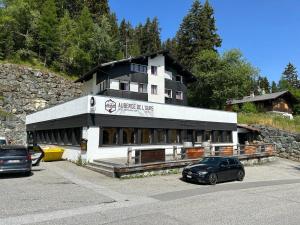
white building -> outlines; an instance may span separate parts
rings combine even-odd
[[[64,157],[75,161],[80,153],[79,143],[82,138],[87,139],[87,151],[85,156],[89,160],[118,157],[126,157],[128,147],[139,148],[164,148],[171,151],[174,145],[182,146],[183,142],[191,142],[200,144],[205,141],[210,140],[213,145],[237,145],[237,117],[236,113],[215,110],[187,107],[187,85],[195,80],[194,76],[180,65],[166,52],[164,51],[156,53],[98,65],[76,82],[83,82],[85,87],[85,96],[26,116],[26,125],[28,133],[32,135],[38,144],[50,144],[63,146],[65,150]]]

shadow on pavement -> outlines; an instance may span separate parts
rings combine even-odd
[[[32,169],[30,173],[10,173],[0,174],[0,179],[9,179],[20,178],[24,178],[33,176],[35,172],[39,172],[44,170],[46,169]]]

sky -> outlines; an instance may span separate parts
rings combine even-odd
[[[218,49],[221,53],[227,50],[234,48],[240,49],[246,58],[251,64],[260,69],[261,75],[267,76],[270,81],[278,81],[286,65],[290,62],[294,64],[300,73],[300,0],[295,0],[209,0],[215,11],[216,25],[218,29],[218,33],[223,40],[222,47]],[[136,25],[141,22],[145,23],[147,17],[158,17],[161,29],[161,37],[163,41],[169,38],[174,37],[181,23],[183,18],[188,12],[192,4],[193,0],[110,0],[110,7],[117,15],[119,22],[124,18],[130,21],[132,25]]]

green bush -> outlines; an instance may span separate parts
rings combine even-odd
[[[237,104],[232,106],[232,111],[235,112],[240,112],[240,109],[238,105]]]
[[[250,102],[247,102],[243,104],[241,110],[242,112],[249,113],[256,113],[258,112],[256,107],[255,104],[254,104]]]

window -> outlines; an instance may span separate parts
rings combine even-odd
[[[118,129],[116,128],[103,128],[103,142],[102,140],[103,145],[113,145],[118,144]]]
[[[165,97],[168,98],[172,98],[172,90],[170,89],[165,89]]]
[[[123,128],[123,144],[134,144],[135,142],[135,133],[134,128]]]
[[[176,99],[178,100],[182,100],[183,98],[183,92],[181,91],[176,91]]]
[[[141,83],[139,83],[138,86],[138,91],[141,93],[147,93],[147,84]]]
[[[151,133],[150,129],[141,129],[141,144],[150,144],[150,141]]]
[[[220,131],[213,131],[213,135],[212,142],[218,143],[222,142],[222,132]]]
[[[204,132],[200,130],[197,130],[196,133],[196,142],[200,142],[199,143],[204,141]]]
[[[166,130],[164,129],[158,129],[156,130],[157,136],[157,143],[166,143]]]
[[[120,81],[120,90],[127,91],[129,91],[129,82],[127,81]]]
[[[176,75],[176,81],[182,83],[183,83],[183,77],[179,75]]]
[[[157,75],[157,66],[151,66],[151,74],[153,75]]]
[[[187,130],[187,136],[186,140],[189,142],[193,142],[194,141],[193,138],[194,140],[193,135],[193,130]]]
[[[131,64],[131,70],[132,72],[143,73],[147,74],[147,66],[145,65],[135,64]]]
[[[106,80],[102,81],[99,85],[100,92],[101,92],[105,90],[106,90],[107,86],[106,88]]]
[[[151,85],[151,94],[156,95],[157,95],[157,85]]]
[[[179,143],[177,132],[177,130],[175,129],[171,129],[169,130],[168,131],[168,143]]]
[[[206,141],[205,142],[209,140],[211,140],[211,131],[204,131],[204,140],[202,141]]]
[[[230,131],[223,131],[223,142],[230,143],[232,142],[232,132]]]

